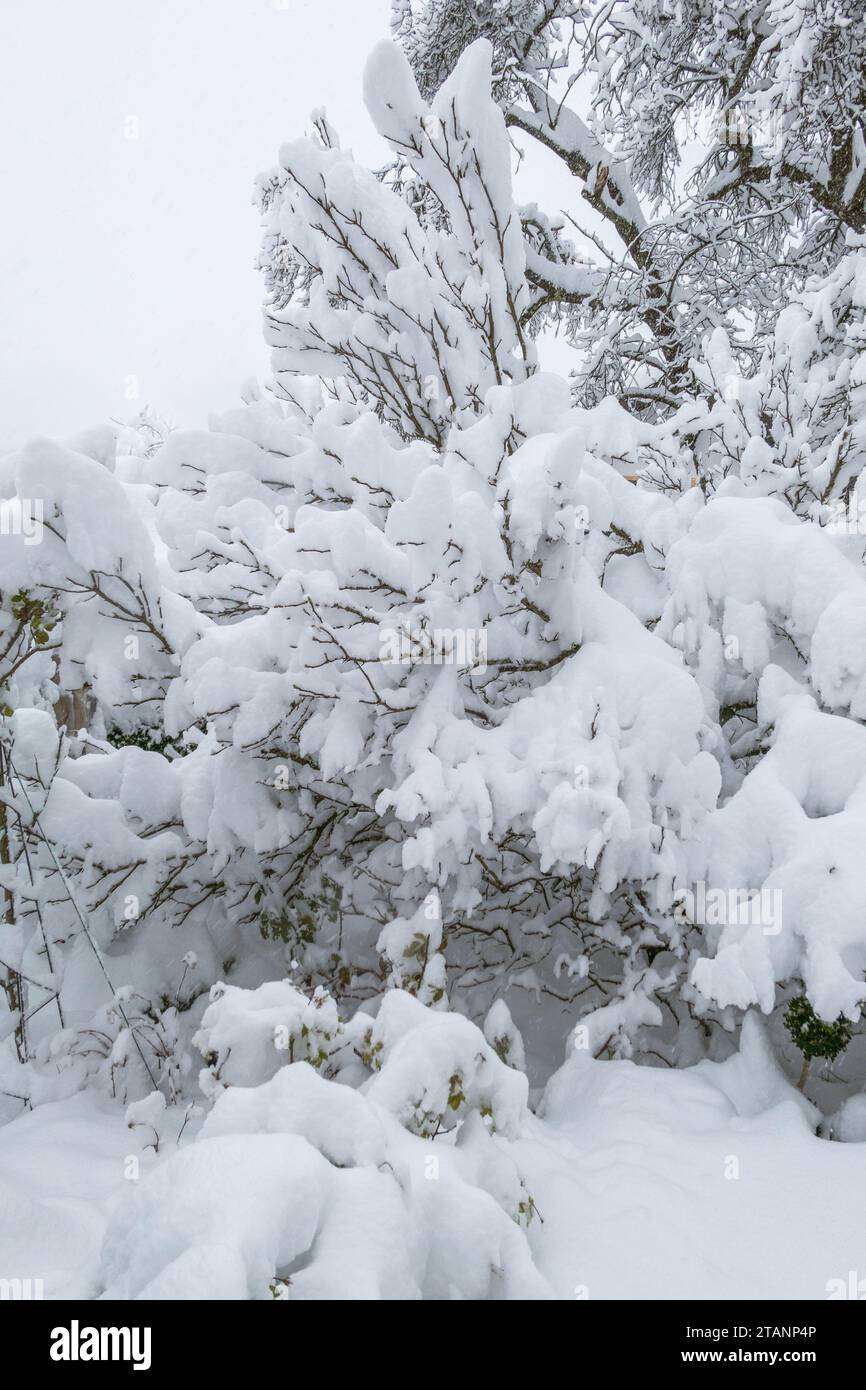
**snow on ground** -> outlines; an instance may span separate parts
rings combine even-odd
[[[0,1128],[0,1278],[42,1280],[45,1298],[92,1298],[96,1286],[100,1250],[110,1202],[123,1192],[125,1157],[138,1148],[125,1124],[123,1109],[84,1091],[67,1100],[43,1105]]]
[[[866,1269],[866,1210],[862,1198],[866,1149],[859,1143],[834,1143],[814,1136],[817,1113],[766,1062],[757,1039],[747,1034],[741,1052],[726,1062],[679,1071],[640,1067],[625,1061],[597,1062],[575,1056],[551,1079],[539,1116],[532,1115],[508,1150],[538,1208],[527,1233],[537,1269],[556,1299],[702,1298],[826,1299],[829,1281]],[[0,1278],[43,1278],[46,1298],[98,1297],[118,1269],[118,1235],[145,1246],[151,1270],[164,1269],[161,1297],[240,1297],[244,1278],[210,1281],[199,1254],[182,1246],[218,1234],[223,1258],[234,1240],[241,1265],[251,1244],[258,1241],[256,1261],[286,1238],[276,1232],[283,1206],[302,1226],[314,1221],[326,1162],[302,1139],[272,1134],[230,1140],[213,1133],[164,1137],[158,1157],[143,1148],[148,1131],[127,1129],[122,1109],[83,1093],[68,1101],[46,1104],[0,1129]],[[253,1210],[246,1187],[255,1189],[258,1149],[265,1145],[308,1192],[261,1193],[260,1209]],[[305,1296],[366,1297],[374,1286],[359,1266],[357,1281],[347,1269],[337,1285]],[[340,1167],[330,1170],[346,1190],[336,1220],[358,1225],[360,1214],[350,1208],[355,1177]],[[357,1174],[357,1194],[365,1207],[382,1175],[372,1165]],[[364,1240],[380,1246],[401,1229],[383,1207],[383,1223]],[[381,1291],[387,1297],[404,1297],[412,1279]],[[130,1154],[141,1160],[141,1179],[129,1182]],[[472,1240],[472,1217],[461,1238]],[[99,1252],[110,1218],[112,1234]],[[215,1210],[204,1212],[211,1191]],[[255,1284],[267,1296],[267,1278]]]
[[[699,1068],[681,1071],[638,1068],[628,1062],[610,1062],[585,1081],[577,1070],[560,1078],[547,1122],[538,1122],[530,1140],[520,1141],[518,1159],[545,1225],[536,1242],[538,1265],[560,1298],[826,1299],[828,1281],[866,1267],[866,1211],[862,1198],[865,1148],[861,1145],[830,1142],[816,1138],[795,1099],[785,1099],[756,1116],[743,1117]]]

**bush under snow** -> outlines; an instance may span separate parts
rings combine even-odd
[[[862,16],[848,24],[806,5],[807,53],[782,0],[733,30],[700,9],[676,28],[662,0],[627,0],[633,23],[610,29],[606,12],[555,3],[539,28],[534,6],[398,0],[395,43],[378,45],[365,67],[364,100],[390,160],[377,174],[358,166],[322,113],[257,184],[274,381],[202,430],[169,430],[149,413],[119,434],[96,429],[65,446],[39,439],[0,459],[0,941],[0,1104],[5,1119],[86,1093],[123,1102],[153,1166],[117,1203],[89,1288],[117,1297],[564,1297],[573,1271],[543,1219],[557,1142],[571,1150],[577,1117],[646,1097],[662,1130],[684,1096],[694,1141],[740,1117],[781,1145],[785,1134],[863,1142],[863,1094],[838,1102],[830,1032],[851,1043],[847,1092],[866,1083],[857,1033],[866,991],[866,581],[863,534],[866,362],[863,144],[835,138],[854,118],[837,72],[866,51]],[[715,117],[734,100],[718,73],[743,69],[737,108],[752,121],[769,111],[782,134],[772,154],[719,139],[684,187],[671,134],[674,116]],[[516,200],[512,139],[539,142],[575,176],[605,238]],[[596,82],[583,120],[555,87],[575,40],[593,60]],[[799,1036],[827,1120],[789,1084],[799,1062],[783,1029],[793,999],[806,1026]],[[545,370],[545,333],[556,327],[578,350],[571,381]],[[820,129],[807,125],[818,93],[835,92]],[[759,52],[738,48],[749,26],[765,36]]]

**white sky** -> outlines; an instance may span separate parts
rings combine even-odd
[[[276,162],[279,144],[306,133],[312,109],[325,106],[345,145],[363,162],[378,166],[386,156],[360,100],[366,54],[389,30],[390,0],[5,0],[0,45],[0,151],[5,209],[0,224],[0,453],[39,433],[62,439],[111,417],[127,419],[149,404],[173,425],[206,427],[208,415],[237,405],[242,384],[270,373],[261,328],[262,283],[253,266],[259,239],[258,215],[250,200],[254,175]],[[584,211],[574,183],[557,160],[531,143],[519,180],[521,199],[538,198],[550,212],[563,205]],[[545,340],[545,366],[567,370],[574,361],[565,343]]]
[[[379,163],[380,154],[360,99],[362,68],[368,50],[388,33],[389,0],[133,0],[5,0],[0,45],[0,149],[4,209],[0,224],[0,450],[38,433],[62,438],[112,415],[127,418],[148,403],[177,425],[206,425],[207,414],[236,405],[242,383],[269,370],[260,327],[261,281],[253,266],[260,231],[250,192],[256,173],[276,162],[279,144],[305,133],[311,109],[322,106],[359,158]],[[125,400],[128,377],[138,378],[140,399]]]

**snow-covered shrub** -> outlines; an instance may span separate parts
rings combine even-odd
[[[370,1053],[375,1074],[365,1090],[371,1099],[397,1117],[411,1132],[432,1138],[473,1111],[489,1119],[492,1128],[514,1138],[526,1113],[527,1083],[525,1075],[505,1065],[474,1024],[458,1015],[431,1011],[401,990],[386,995],[369,1033]]]
[[[501,998],[495,1001],[484,1020],[483,1029],[485,1037],[501,1060],[520,1071],[525,1069],[525,1050],[523,1040],[514,1023],[505,1000]]]
[[[430,893],[411,919],[395,918],[384,929],[377,943],[377,949],[392,967],[388,982],[415,995],[424,1003],[444,1005],[447,985],[444,957],[441,953],[442,931],[438,893]]]
[[[120,1102],[149,1167],[111,1216],[98,1289],[108,1297],[549,1297],[536,1179],[556,1185],[555,1144],[541,1143],[529,1091],[551,1074],[539,1112],[562,1125],[604,1110],[622,1149],[617,1111],[642,1085],[667,1131],[684,1100],[699,1134],[775,1110],[779,1138],[812,1139],[820,1118],[772,1053],[787,1029],[806,1059],[853,1057],[866,987],[866,591],[863,534],[866,266],[862,68],[865,18],[807,0],[725,6],[394,0],[395,43],[379,44],[365,68],[364,99],[389,161],[378,173],[360,167],[321,111],[256,184],[274,380],[201,430],[172,430],[150,411],[126,428],[96,428],[63,447],[41,439],[0,459],[0,1102],[2,1118],[89,1087]],[[519,200],[520,151],[537,143],[575,180],[569,216]],[[864,1096],[855,1093],[819,1132],[861,1143]],[[577,349],[571,378],[543,369],[551,328]],[[685,172],[677,125],[701,125],[705,156]]]
[[[268,1080],[284,1062],[305,1061],[316,1067],[325,1066],[331,1053],[339,1046],[342,1029],[334,1002],[320,986],[309,1000],[287,980],[266,983],[251,991],[218,983],[211,989],[209,1005],[203,1016],[201,1026],[193,1041],[205,1057],[209,1070],[202,1080],[203,1089],[208,1093],[230,1085],[255,1085]]]
[[[866,993],[866,882],[862,861],[866,599],[858,515],[863,442],[863,192],[858,149],[833,142],[850,111],[840,95],[816,139],[805,138],[802,113],[840,57],[838,24],[808,6],[814,70],[794,71],[789,7],[771,5],[759,53],[704,6],[676,30],[657,0],[630,0],[621,32],[605,8],[497,3],[481,18],[446,0],[397,7],[405,49],[380,44],[365,69],[365,100],[391,161],[378,175],[359,167],[323,115],[258,183],[274,384],[200,430],[132,429],[92,432],[65,448],[40,439],[1,460],[0,641],[0,886],[3,898],[0,1086],[19,1107],[88,1083],[130,1102],[157,1088],[171,1101],[206,1092],[266,1089],[303,1060],[420,1135],[511,1136],[526,1105],[525,1064],[535,1079],[569,1050],[685,1063],[728,1052],[745,1009],[772,1014],[801,993],[824,1024],[856,1025]],[[678,184],[670,105],[676,77],[688,112],[727,112],[731,97],[714,56],[728,43],[742,61],[741,104],[778,113],[786,135],[774,163],[716,136],[687,193]],[[622,254],[516,198],[511,139],[538,141],[563,162]],[[584,121],[557,90],[576,37],[587,43],[597,81]],[[573,382],[541,369],[544,330],[555,321],[585,353]],[[816,146],[838,149],[832,178],[809,166]],[[860,52],[860,18],[845,41]],[[771,200],[760,232],[753,209]]]
[[[398,989],[387,994],[374,1027],[373,1068],[359,1088],[330,1079],[305,1060],[288,1061],[276,1068],[263,1055],[278,1017],[301,1019],[300,995],[288,985],[251,992],[246,1007],[240,990],[223,992],[209,1007],[202,1025],[206,1044],[218,1047],[220,1037],[235,1039],[233,1083],[208,1088],[215,1102],[194,1141],[152,1171],[110,1226],[102,1263],[107,1296],[179,1298],[549,1298],[550,1290],[535,1268],[527,1234],[536,1210],[512,1151],[527,1119],[525,1078],[502,1064],[470,1021],[429,1009]],[[158,1117],[132,1107],[131,1121],[152,1126]],[[444,1136],[459,1117],[463,1122],[452,1144]]]

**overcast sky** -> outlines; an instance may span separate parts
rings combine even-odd
[[[373,131],[360,97],[367,52],[389,32],[389,0],[0,0],[0,136],[4,209],[0,224],[0,452],[37,433],[62,439],[111,417],[129,419],[147,404],[174,425],[206,427],[208,415],[237,405],[244,382],[269,375],[261,328],[262,283],[253,265],[259,238],[258,215],[251,202],[254,175],[276,162],[279,145],[308,131],[310,111],[324,105],[343,142],[363,162],[378,166],[387,153]],[[518,180],[521,198],[586,212],[572,180],[557,160],[531,143]],[[574,362],[564,343],[544,341],[544,365],[567,370]]]
[[[253,264],[258,242],[258,217],[250,201],[255,173],[275,162],[280,143],[304,133],[311,109],[322,105],[358,157],[379,161],[360,95],[364,57],[375,42],[388,34],[389,0],[91,0],[4,0],[1,37],[0,126],[4,210],[0,225],[0,449],[38,432],[61,438],[112,415],[126,417],[147,402],[176,424],[205,424],[208,413],[236,405],[243,381],[268,372],[260,325],[261,284]],[[137,378],[139,402],[125,398],[135,384]]]

